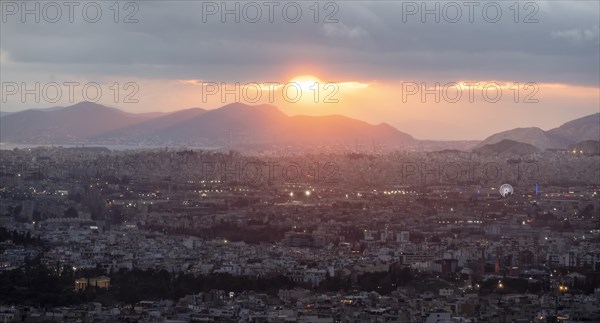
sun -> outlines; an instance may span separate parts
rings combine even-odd
[[[303,92],[308,92],[316,90],[318,87],[322,86],[322,82],[316,77],[312,75],[301,75],[293,78],[288,82],[291,83],[295,83],[300,87]]]
[[[322,108],[324,104],[339,103],[340,98],[344,95],[357,95],[359,90],[368,88],[369,84],[355,81],[333,82],[327,81],[323,81],[318,77],[313,74],[301,74],[293,77],[284,85],[280,85],[283,91],[284,100],[289,103],[298,103],[307,106],[318,107]]]

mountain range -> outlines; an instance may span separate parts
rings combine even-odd
[[[0,118],[0,137],[2,142],[44,144],[78,144],[82,143],[109,144],[205,145],[222,146],[227,145],[230,138],[238,146],[277,145],[328,145],[347,144],[353,145],[358,142],[370,145],[374,142],[395,147],[411,145],[417,141],[411,136],[402,132],[387,124],[372,125],[365,122],[338,115],[326,116],[288,116],[272,105],[251,106],[239,103],[230,104],[217,109],[209,110],[194,108],[163,114],[135,114],[89,102],[82,102],[75,105],[54,110],[28,110],[16,113]]]
[[[477,145],[475,149],[488,145],[498,143],[504,140],[509,140],[532,145],[541,150],[552,149],[562,149],[566,148],[570,145],[587,140],[600,141],[600,113],[597,113],[570,121],[556,128],[546,131],[536,127],[524,128],[517,128],[492,135],[488,137]]]
[[[501,151],[520,153],[553,148],[566,148],[581,141],[600,139],[600,114],[595,114],[568,122],[557,128],[547,131],[537,128],[519,128],[495,134],[482,141],[446,141],[418,140],[386,123],[375,125],[340,115],[320,116],[288,116],[273,105],[259,105],[253,106],[235,103],[211,110],[192,108],[169,113],[132,113],[90,102],[83,102],[70,106],[17,112],[0,116],[0,141],[10,143],[47,144],[109,144],[203,146],[224,147],[231,141],[236,148],[247,147],[290,146],[333,146],[338,145],[372,147],[376,145],[392,149],[401,148],[432,150],[452,149],[477,151],[487,153]]]
[[[496,143],[488,144],[474,148],[472,151],[479,154],[497,156],[521,155],[525,156],[530,154],[540,152],[540,150],[535,146],[531,144],[516,141],[507,139],[504,139]]]

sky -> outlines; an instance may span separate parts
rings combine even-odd
[[[1,111],[11,111],[69,105],[86,99],[136,113],[178,110],[193,107],[212,109],[236,101],[252,104],[269,103],[277,106],[287,114],[322,115],[339,114],[377,124],[385,122],[420,139],[483,139],[493,133],[519,127],[536,126],[546,130],[573,119],[598,112],[600,108],[600,1],[543,1],[529,2],[497,1],[474,2],[426,1],[339,1],[335,2],[291,1],[165,1],[75,2],[74,7],[63,2],[11,1],[2,0],[0,42]]]

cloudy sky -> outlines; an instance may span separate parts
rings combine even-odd
[[[495,132],[517,127],[534,126],[549,129],[572,119],[598,112],[600,104],[600,9],[598,1],[553,1],[521,2],[516,7],[513,1],[458,2],[358,1],[319,2],[316,7],[313,1],[255,2],[164,1],[108,2],[77,2],[77,6],[69,7],[63,2],[3,1],[0,46],[2,89],[2,112],[70,104],[84,99],[83,88],[87,83],[88,98],[132,112],[172,111],[192,107],[215,108],[236,100],[254,104],[256,84],[260,86],[262,95],[257,103],[273,103],[289,114],[341,114],[373,123],[386,122],[419,138],[442,139],[482,139]],[[303,96],[296,103],[294,92],[285,86],[290,80],[299,83]],[[35,90],[35,83],[40,83],[40,102],[31,94],[23,96],[24,86]],[[70,97],[65,82],[77,82]],[[58,84],[63,96],[56,98],[57,87],[49,84]],[[95,97],[96,83],[103,94]],[[280,83],[265,91],[265,84]]]

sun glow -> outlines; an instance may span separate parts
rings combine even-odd
[[[294,83],[298,85],[302,90],[302,91],[306,91],[306,92],[315,90],[318,87],[323,86],[322,81],[318,78],[312,75],[300,75],[302,76],[297,76],[290,80],[289,83]]]

